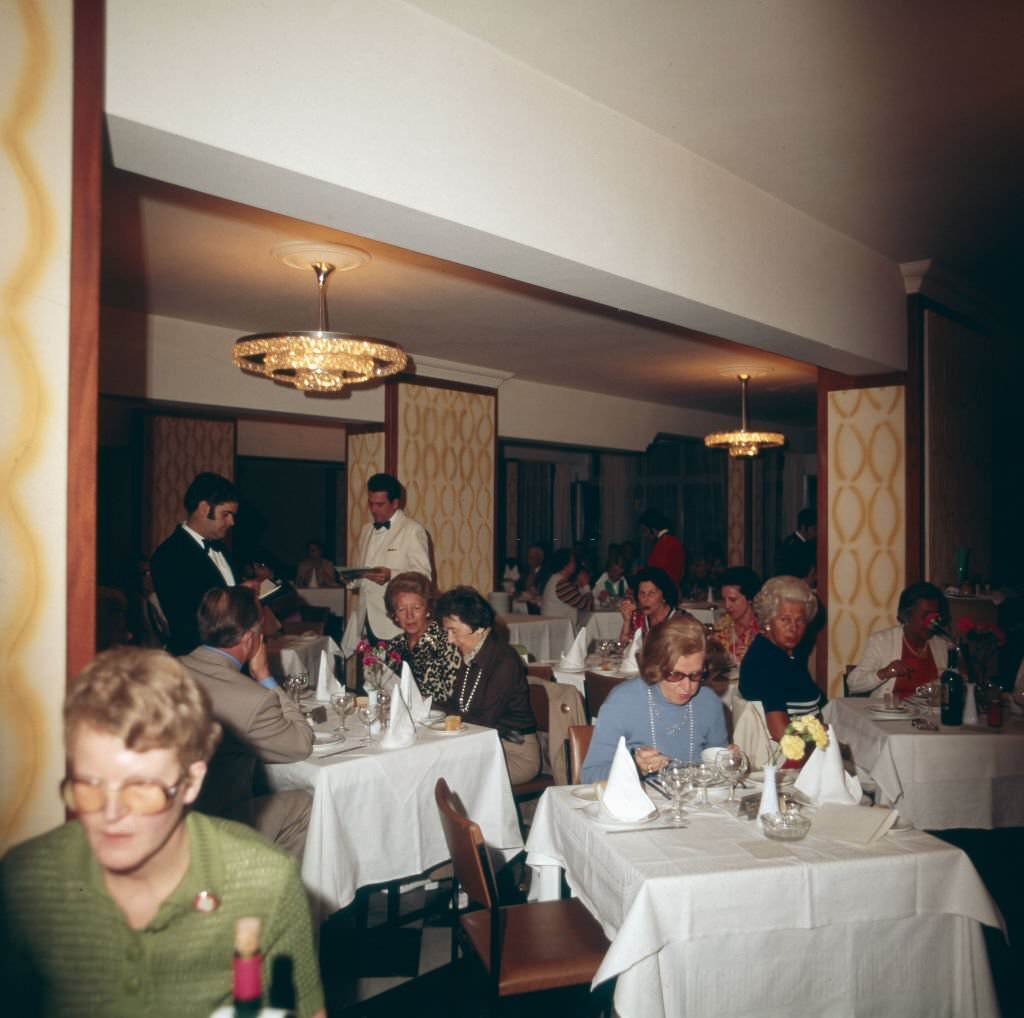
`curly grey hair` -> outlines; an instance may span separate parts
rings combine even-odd
[[[805,581],[794,576],[780,575],[767,580],[753,599],[753,609],[759,626],[762,630],[779,612],[784,601],[790,601],[803,604],[806,622],[810,623],[814,618],[818,609],[818,600]]]

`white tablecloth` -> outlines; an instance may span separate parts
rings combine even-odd
[[[333,615],[343,617],[345,613],[345,597],[346,591],[344,587],[319,587],[315,588],[296,588],[296,592],[305,603],[311,606],[328,608]]]
[[[524,615],[513,613],[498,616],[498,620],[507,627],[509,634],[509,643],[523,645],[534,660],[547,662],[557,661],[562,653],[569,649],[575,636],[574,627],[568,619],[559,617]]]
[[[840,741],[849,746],[854,763],[877,783],[883,801],[896,806],[900,814],[919,828],[930,830],[1024,826],[1024,722],[1008,719],[1000,730],[977,725],[931,732],[914,728],[910,721],[875,721],[866,711],[879,703],[863,697],[835,700],[826,706],[825,717],[834,725]]]
[[[744,848],[744,843],[769,844],[753,823],[717,813],[691,816],[690,828],[612,835],[586,817],[569,788],[548,789],[540,801],[527,844],[536,898],[556,898],[562,868],[573,892],[599,920],[612,943],[593,982],[616,978],[615,1007],[622,1018],[660,1018],[668,1015],[734,1018],[813,1014],[817,1017],[864,1015],[992,1015],[999,1014],[980,924],[1002,928],[1001,917],[967,857],[958,849],[918,831],[890,834],[871,847],[856,847],[812,834],[789,847],[783,858],[759,860]]]
[[[386,752],[377,746],[322,759],[315,756],[297,763],[269,765],[266,770],[273,789],[312,788],[314,799],[301,873],[304,883],[315,899],[321,920],[352,901],[359,887],[418,875],[449,858],[434,796],[435,781],[442,776],[462,799],[469,815],[479,824],[489,845],[509,856],[520,850],[523,842],[497,731],[468,725],[465,735],[447,735],[420,728],[415,746]],[[365,729],[356,719],[348,720],[349,736],[361,738]]]
[[[587,635],[588,648],[592,640],[596,639],[605,640],[618,640],[623,624],[623,616],[616,610],[598,610],[588,614],[584,625]]]
[[[311,636],[276,636],[267,641],[268,662],[272,675],[279,680],[285,679],[288,675],[305,672],[311,685],[316,686],[321,651],[326,649],[332,668],[334,664],[334,657],[340,655],[339,647],[332,638],[322,635]]]

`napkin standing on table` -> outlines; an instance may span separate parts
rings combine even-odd
[[[315,697],[319,702],[329,702],[332,694],[341,692],[341,687],[331,668],[326,650],[322,650],[319,663],[317,685]]]
[[[854,776],[847,774],[844,769],[838,740],[833,727],[828,725],[828,746],[823,750],[819,749],[812,753],[795,782],[795,788],[805,794],[814,804],[831,803],[856,806],[860,803],[863,793],[859,780]]]
[[[414,723],[422,723],[427,720],[432,706],[432,696],[423,697],[420,693],[414,679],[408,662],[403,660],[400,680],[398,686],[398,694],[407,707]]]
[[[416,739],[415,727],[410,709],[401,695],[392,695],[388,727],[381,741],[381,748],[386,749],[394,749],[407,747],[415,743]]]
[[[656,808],[642,787],[635,763],[626,745],[624,737],[620,736],[610,770],[608,779],[600,799],[602,810],[615,820],[626,822],[636,822],[649,816]]]
[[[634,675],[639,674],[639,655],[643,637],[643,630],[641,626],[634,635],[623,657],[620,668],[620,672],[625,675]]]
[[[573,671],[582,671],[585,667],[587,636],[585,629],[581,629],[569,649],[561,654],[559,667]]]

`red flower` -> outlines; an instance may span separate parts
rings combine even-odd
[[[958,619],[956,623],[956,629],[961,636],[965,636],[981,628],[974,620],[965,616]]]

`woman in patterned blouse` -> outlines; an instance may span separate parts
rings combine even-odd
[[[388,648],[396,650],[409,664],[421,693],[435,697],[435,701],[446,699],[451,695],[454,678],[460,663],[458,651],[450,645],[442,628],[433,615],[433,593],[430,581],[424,575],[414,572],[404,572],[392,578],[385,593],[385,602],[390,617],[404,632],[388,641]]]
[[[725,613],[715,626],[715,640],[728,652],[737,668],[741,663],[748,647],[758,633],[759,629],[753,606],[753,599],[762,586],[762,581],[755,571],[745,566],[733,566],[722,574],[721,587]]]

